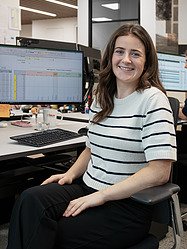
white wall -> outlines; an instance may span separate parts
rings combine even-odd
[[[88,18],[89,14],[88,11],[89,7],[88,4],[88,0],[78,0],[78,35],[77,39],[78,38],[77,42],[80,44],[86,45],[87,46],[89,42],[89,34],[88,36],[89,22]]]
[[[20,13],[18,8],[19,6],[19,0],[0,0],[0,43],[4,44],[16,44],[16,36],[19,36],[20,20]]]
[[[187,26],[186,28],[187,24],[187,0],[179,0],[178,4],[179,6],[179,11],[178,22],[179,24],[178,29],[179,27],[178,32],[179,33],[178,40],[179,44],[187,44]]]
[[[140,0],[140,24],[147,30],[151,37],[155,45],[156,41],[156,0]]]
[[[27,24],[29,25],[22,25],[20,33],[20,37],[27,37],[32,38],[32,24]]]
[[[164,20],[157,20],[156,23],[156,34],[160,35],[161,36],[165,37],[166,33],[166,21]]]
[[[52,19],[45,20],[33,21],[32,26],[32,38],[44,39],[51,40],[61,41],[68,42],[76,42],[76,34],[77,22],[77,18],[60,18],[62,19],[58,19],[50,20]]]

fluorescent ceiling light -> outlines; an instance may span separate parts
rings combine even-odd
[[[73,5],[62,2],[55,0],[47,0],[45,1],[49,2],[61,5],[72,8],[77,9],[78,9],[78,6]]]
[[[35,9],[28,8],[26,7],[20,6],[19,8],[22,10],[24,10],[36,13],[45,15],[49,16],[56,17],[56,14],[48,12],[42,11]]]
[[[114,10],[118,10],[119,8],[119,3],[112,3],[110,4],[102,4],[101,6]]]
[[[92,18],[92,21],[100,22],[105,21],[111,21],[113,20],[105,17],[100,17],[98,18]]]

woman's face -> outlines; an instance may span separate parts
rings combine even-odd
[[[116,41],[115,46],[112,58],[112,68],[116,78],[117,85],[131,85],[131,87],[136,88],[139,82],[140,76],[141,76],[144,69],[145,63],[146,61],[145,48],[143,44],[138,38],[133,35],[129,34],[131,35],[117,37]]]

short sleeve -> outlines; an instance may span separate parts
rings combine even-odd
[[[147,161],[159,159],[167,159],[176,160],[176,136],[173,117],[172,111],[169,102],[168,98],[162,93],[157,93],[150,97],[148,101],[144,120],[142,130],[142,141],[144,149],[145,155]]]

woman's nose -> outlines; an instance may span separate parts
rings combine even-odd
[[[124,54],[122,61],[125,63],[125,62],[128,63],[126,62],[131,63],[131,58],[129,54]]]

